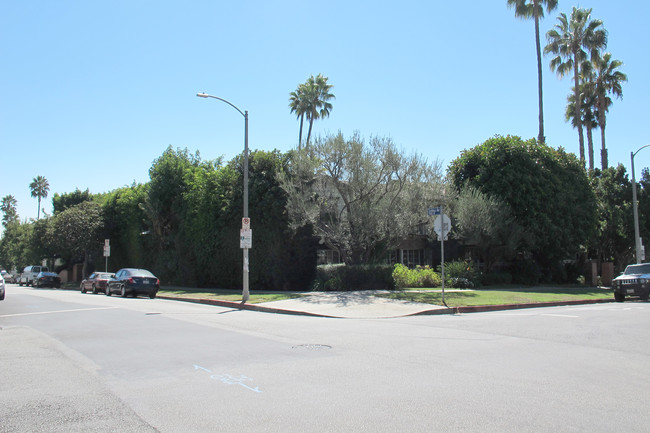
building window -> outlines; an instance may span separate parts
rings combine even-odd
[[[317,264],[320,265],[332,264],[341,263],[340,256],[339,252],[334,250],[317,250]]]

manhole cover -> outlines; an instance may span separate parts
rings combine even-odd
[[[293,349],[297,349],[316,350],[327,350],[332,348],[332,346],[320,344],[302,344],[298,345],[296,345],[292,346]]]

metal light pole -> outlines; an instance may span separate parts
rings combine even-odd
[[[230,102],[222,98],[204,93],[197,93],[197,97],[208,98],[213,98],[226,103],[238,111],[245,118],[245,132],[244,155],[244,189],[243,218],[248,220],[248,171],[249,161],[248,138],[248,111],[243,111]],[[249,247],[243,247],[243,282],[242,303],[248,302],[249,297]]]
[[[641,263],[641,241],[639,231],[639,226],[637,202],[637,197],[635,177],[634,162],[634,158],[638,152],[644,148],[649,147],[650,144],[640,147],[636,152],[631,152],[631,166],[632,178],[633,200],[634,227],[635,231],[635,241],[636,261],[637,265]]]

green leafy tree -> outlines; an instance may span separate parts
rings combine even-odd
[[[83,258],[83,275],[87,277],[90,254],[101,250],[104,225],[102,208],[98,203],[85,201],[64,211],[52,219],[53,243],[57,251],[69,266],[77,258]]]
[[[367,142],[356,133],[348,140],[340,133],[314,142],[312,147],[293,154],[286,174],[281,177],[281,184],[287,195],[287,207],[292,227],[298,228],[310,223],[323,244],[339,252],[343,260],[349,264],[370,263],[425,222],[427,206],[442,195],[442,182],[439,165],[429,163],[419,155],[406,155],[388,138],[373,137]]]
[[[3,197],[0,209],[3,213],[2,223],[5,227],[10,223],[18,221],[17,206],[17,202],[16,198],[12,195],[8,195]]]
[[[523,241],[524,235],[523,231],[514,218],[508,205],[499,199],[483,193],[471,185],[462,189],[453,205],[453,214],[456,226],[454,237],[461,239],[463,243],[476,246],[480,261],[485,265],[486,272],[490,272],[495,263],[511,260],[514,258],[519,246]]]
[[[596,170],[590,173],[590,183],[596,197],[598,224],[590,243],[591,256],[601,261],[613,261],[617,269],[621,270],[634,260],[634,237],[631,182],[627,176],[625,167],[620,163],[616,168],[612,167],[604,170]]]
[[[612,99],[608,96],[611,94],[622,99],[622,83],[627,81],[627,76],[618,70],[623,64],[621,61],[612,59],[611,53],[605,53],[604,55],[593,57],[592,62],[595,73],[595,78],[594,83],[595,89],[595,103],[597,115],[601,133],[601,161],[602,169],[605,170],[608,166],[608,156],[605,141],[606,115],[612,103]]]
[[[535,26],[535,38],[537,58],[538,80],[539,127],[538,140],[541,143],[545,143],[543,111],[543,97],[542,74],[542,64],[539,25],[540,19],[544,17],[544,9],[549,13],[557,8],[558,0],[507,0],[508,7],[515,7],[515,16],[524,19],[533,19]]]
[[[77,188],[74,192],[70,193],[62,194],[55,193],[52,199],[53,205],[53,215],[56,215],[68,209],[85,201],[92,201],[92,196],[88,189],[82,191]]]
[[[127,187],[123,187],[106,194],[102,199],[102,206],[104,218],[105,239],[110,239],[111,254],[108,260],[109,269],[116,270],[123,267],[134,267],[151,268],[157,256],[157,252],[154,248],[151,232],[151,224],[143,205],[146,199],[147,186],[142,184],[134,184]]]
[[[580,65],[589,60],[588,55],[594,56],[607,45],[607,33],[603,28],[602,20],[591,19],[591,9],[582,9],[574,7],[570,19],[563,12],[557,17],[558,22],[553,29],[547,32],[547,44],[544,50],[545,55],[550,53],[555,55],[550,62],[550,69],[557,72],[559,78],[573,72],[574,82],[575,118],[579,136],[580,161],[585,163],[585,149],[581,115],[580,80]]]
[[[36,263],[41,259],[35,254],[31,248],[33,233],[33,224],[29,223],[22,224],[18,221],[13,221],[6,225],[3,236],[0,239],[0,263],[8,269],[16,269],[20,271],[26,266]]]
[[[519,252],[530,256],[549,273],[556,272],[558,264],[564,259],[575,258],[582,250],[591,236],[596,225],[596,202],[585,171],[575,157],[561,149],[556,150],[548,146],[539,144],[533,139],[525,141],[515,136],[497,136],[469,150],[464,151],[449,167],[449,175],[456,190],[472,187],[491,197],[496,198],[508,205],[517,224],[522,227],[525,236]]]
[[[40,219],[41,203],[41,199],[47,197],[50,188],[47,179],[42,176],[38,176],[33,179],[29,186],[31,191],[31,196],[38,198],[38,210],[37,219]]]

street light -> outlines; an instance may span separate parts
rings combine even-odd
[[[243,111],[230,102],[222,98],[204,93],[197,93],[196,97],[207,98],[211,98],[219,100],[229,105],[239,112],[245,118],[244,161],[244,193],[243,214],[243,218],[248,221],[248,167],[249,163],[248,138],[248,111]],[[248,302],[249,296],[249,249],[247,246],[243,248],[243,282],[242,303]]]
[[[637,264],[641,263],[641,241],[639,233],[639,225],[637,203],[637,197],[635,177],[634,164],[634,158],[638,152],[644,148],[649,147],[650,144],[646,144],[648,145],[643,146],[636,151],[631,153],[631,166],[632,178],[633,200],[634,227],[635,231],[635,238],[636,260]]]

